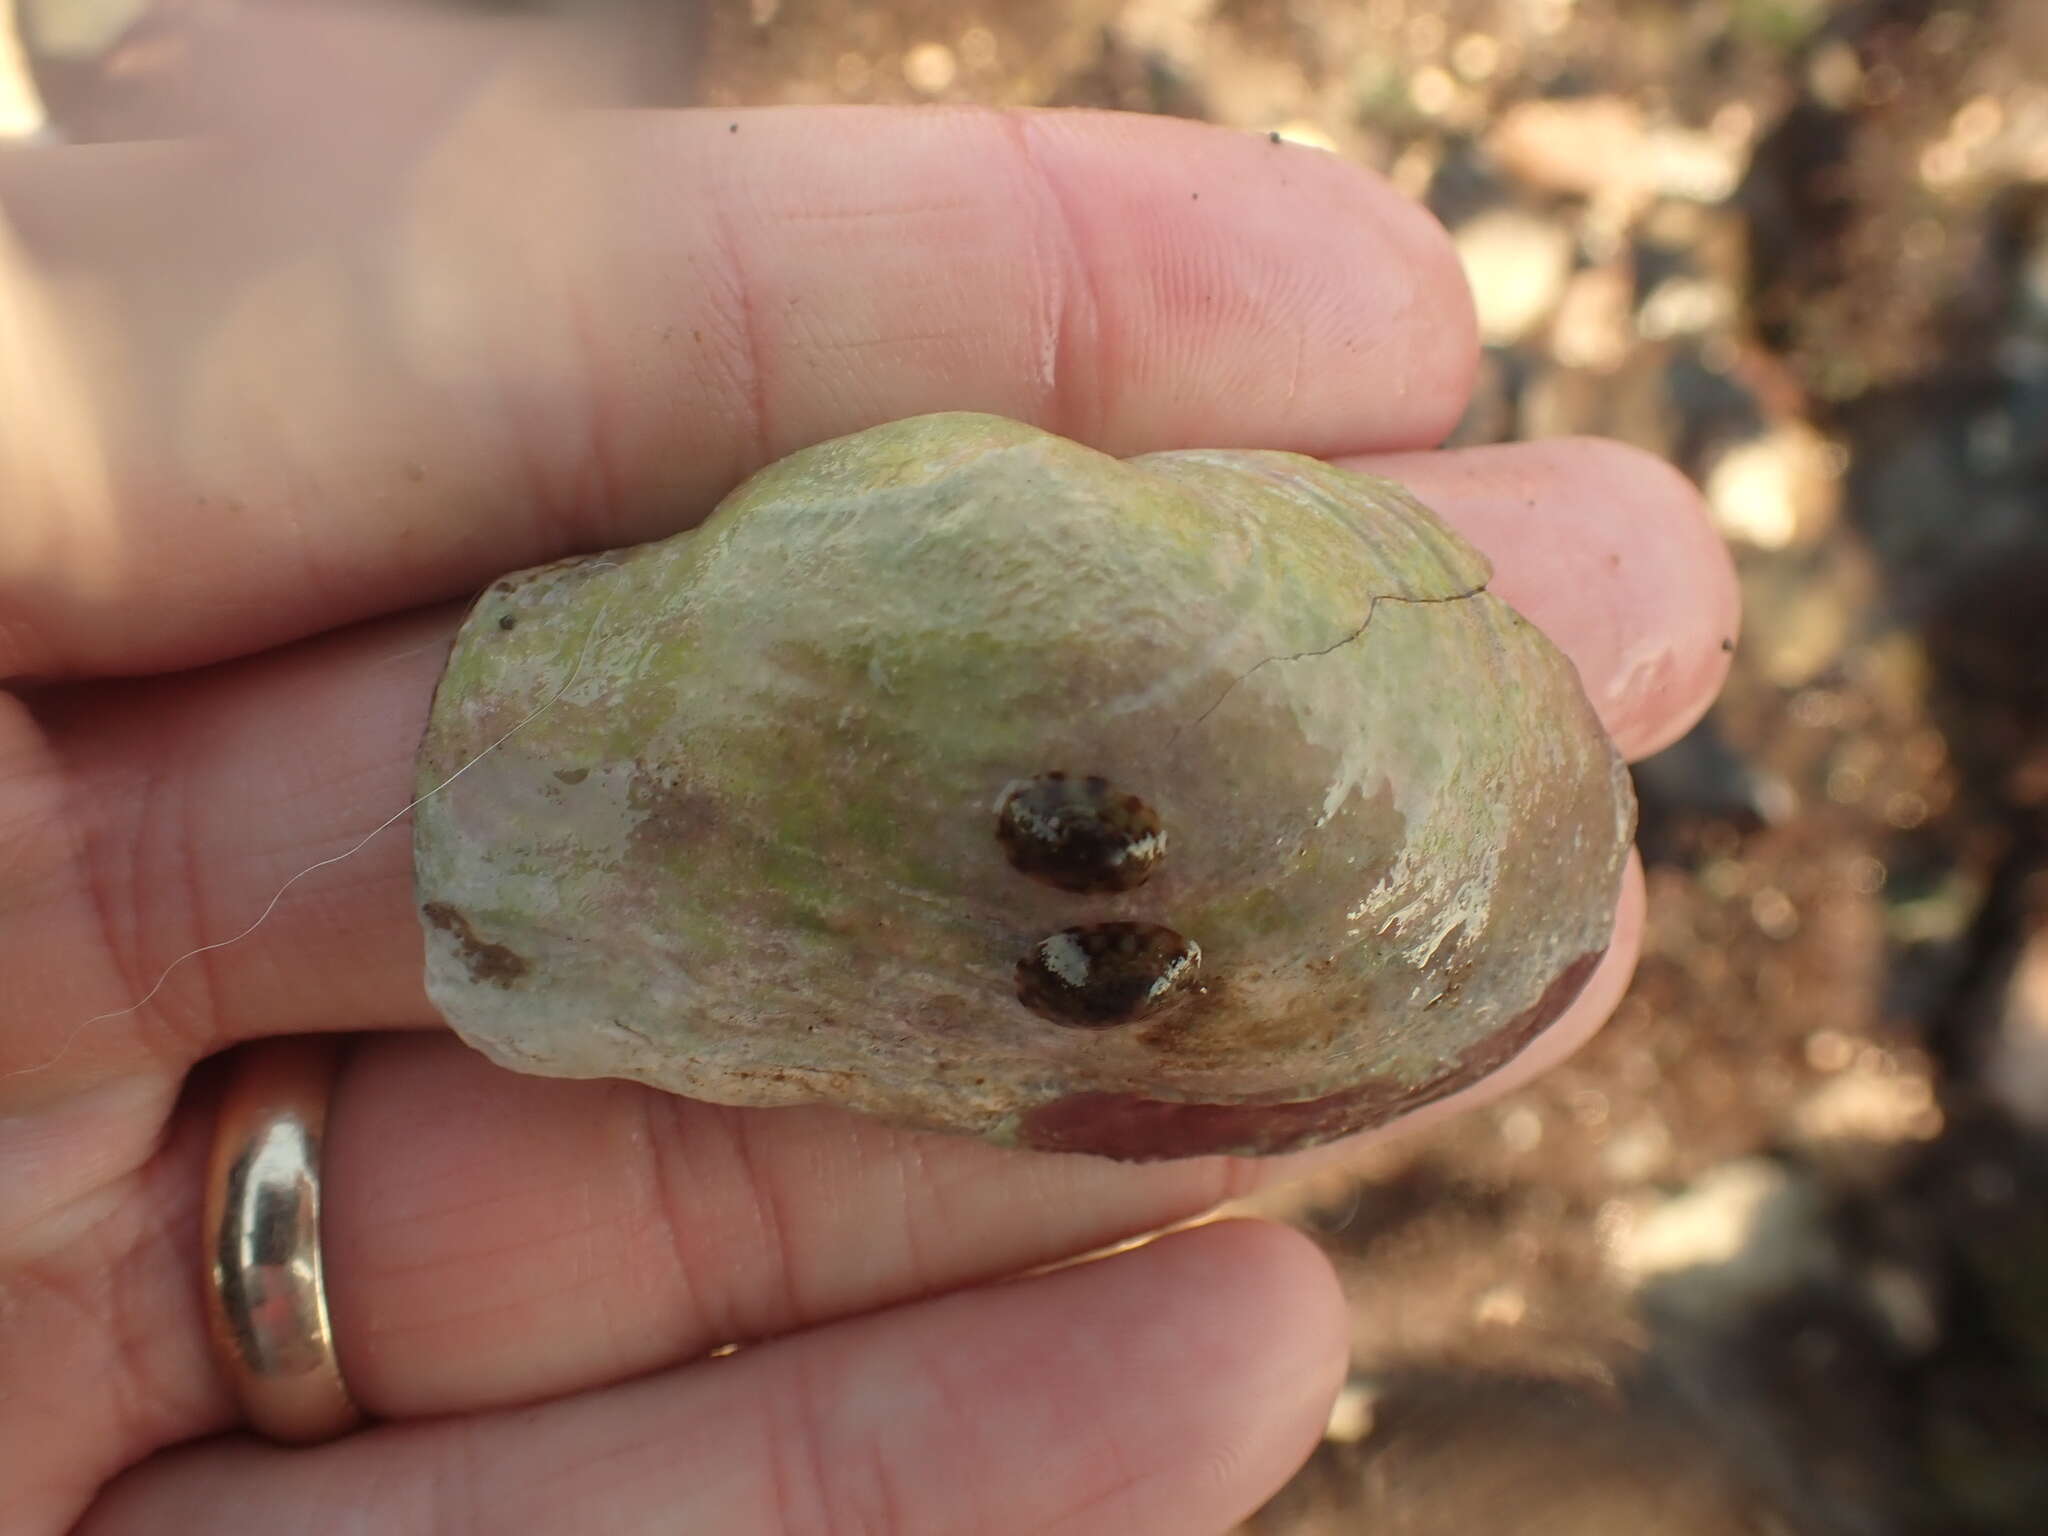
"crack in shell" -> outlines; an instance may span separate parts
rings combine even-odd
[[[1395,603],[1417,606],[1432,606],[1466,601],[1488,592],[1489,582],[1482,582],[1468,590],[1440,597],[1410,597],[1397,594],[1376,594],[1370,598],[1366,614],[1357,626],[1332,644],[1321,648],[1265,657],[1232,679],[1209,705],[1191,721],[1176,730],[1167,743],[1170,750],[1182,734],[1199,726],[1215,713],[1235,690],[1253,675],[1269,665],[1328,656],[1360,639],[1370,626],[1382,603]]]

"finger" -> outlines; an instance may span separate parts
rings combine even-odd
[[[280,1033],[419,1027],[439,1023],[422,992],[420,942],[410,896],[410,764],[457,614],[444,612],[368,625],[278,652],[172,680],[102,683],[45,693],[31,703],[0,693],[0,852],[10,864],[0,891],[0,973],[8,976],[7,1029],[0,1029],[0,1114],[42,1106],[86,1084],[153,1069],[174,1080],[196,1061],[235,1040]]]
[[[323,175],[316,200],[290,158],[132,150],[27,154],[0,163],[0,204],[23,249],[0,267],[0,326],[21,337],[0,392],[36,406],[0,416],[0,675],[156,670],[208,661],[473,588],[506,570],[577,550],[638,542],[692,523],[747,472],[806,443],[922,410],[979,409],[1017,416],[1120,453],[1185,444],[1257,444],[1326,454],[1429,445],[1458,419],[1477,352],[1462,276],[1438,227],[1379,180],[1331,156],[1191,122],[1103,114],[794,109],[573,119],[524,133],[461,121],[411,165]]]
[[[338,1084],[329,1120],[323,1193],[326,1282],[345,1374],[357,1399],[382,1418],[479,1411],[584,1391],[699,1358],[720,1344],[771,1338],[1044,1266],[1194,1218],[1254,1189],[1352,1155],[1361,1140],[1290,1157],[1109,1167],[1097,1159],[1007,1151],[962,1138],[903,1132],[836,1110],[742,1111],[675,1098],[626,1083],[554,1082],[511,1075],[448,1040],[383,1038],[361,1046]],[[150,1184],[152,1249],[116,1265],[108,1310],[153,1322],[128,1345],[95,1330],[71,1353],[18,1361],[21,1381],[93,1382],[112,1400],[187,1405],[185,1421],[127,1419],[142,1449],[222,1428],[228,1396],[210,1363],[195,1293],[191,1219],[166,1235],[154,1213],[197,1210],[207,1144],[203,1129],[177,1139]],[[1611,1009],[1633,964],[1641,933],[1641,879],[1631,874],[1610,954],[1564,1017],[1495,1079],[1365,1138],[1397,1135],[1523,1080],[1583,1043]]]
[[[1608,440],[1566,439],[1438,453],[1382,455],[1349,462],[1409,485],[1425,503],[1439,507],[1497,566],[1491,587],[1572,657],[1610,735],[1633,760],[1675,741],[1703,715],[1725,680],[1739,626],[1739,595],[1731,559],[1697,490],[1674,467],[1640,450]]]
[[[0,897],[0,969],[13,976],[30,1026],[0,1040],[0,1103],[144,1065],[176,1069],[252,1034],[431,1026],[439,1021],[424,996],[407,833],[401,821],[338,864],[297,882],[270,908],[280,886],[318,861],[342,855],[409,802],[413,753],[454,616],[445,614],[376,624],[175,682],[105,687],[44,708],[39,731],[18,719],[13,751],[0,720],[0,833],[15,841],[17,878]],[[1597,444],[1571,443],[1482,450],[1472,470],[1465,454],[1388,461],[1493,555],[1501,589],[1558,632],[1610,731],[1639,747],[1677,734],[1724,666],[1726,555],[1698,529],[1696,495],[1683,480]],[[269,910],[248,938],[197,956],[157,983],[174,957],[240,933]],[[1650,656],[1666,657],[1671,686],[1627,686]],[[100,1013],[127,1009],[155,987],[148,1006],[83,1025]]]
[[[513,1076],[446,1040],[385,1038],[365,1044],[338,1083],[329,1125],[323,1198],[327,1280],[346,1375],[357,1397],[382,1418],[491,1409],[587,1390],[701,1357],[720,1343],[768,1338],[1052,1264],[1188,1220],[1272,1182],[1297,1177],[1507,1090],[1580,1046],[1610,1012],[1633,965],[1642,923],[1640,870],[1632,867],[1609,955],[1561,1020],[1493,1078],[1362,1139],[1280,1159],[1216,1159],[1109,1168],[1096,1159],[1005,1151],[965,1139],[905,1133],[830,1110],[732,1111],[618,1083],[562,1083]],[[24,1427],[9,1487],[66,1529],[86,1491],[141,1454],[230,1425],[233,1404],[208,1347],[193,1252],[209,1138],[207,1104],[190,1104],[149,1158],[159,1114],[135,1102],[128,1081],[117,1105],[76,1099],[76,1135],[88,1169],[101,1142],[148,1170],[105,1220],[77,1273],[43,1275],[41,1294],[92,1296],[91,1314],[122,1318],[124,1328],[21,1327],[1,1350]],[[78,1191],[77,1159],[31,1136],[16,1161],[45,1169],[35,1188]],[[7,1124],[0,1120],[0,1166],[9,1162]]]
[[[379,1412],[401,1415],[467,1410],[573,1391],[665,1366],[732,1340],[764,1338],[1049,1263],[1193,1217],[1223,1201],[1346,1152],[1254,1161],[1211,1159],[1110,1169],[1094,1159],[1011,1152],[964,1139],[900,1132],[833,1110],[738,1112],[615,1084],[565,1084],[510,1077],[450,1042],[423,1040],[386,1044],[361,1055],[332,1118],[330,1204],[332,1305],[351,1383]],[[1630,871],[1610,953],[1565,1016],[1495,1077],[1372,1136],[1400,1134],[1508,1091],[1578,1049],[1613,1009],[1633,969],[1643,923],[1640,871]]]
[[[1264,1224],[1228,1223],[1176,1236],[1102,1262],[855,1321],[593,1394],[515,1413],[384,1428],[308,1453],[222,1441],[151,1460],[116,1483],[79,1529],[91,1536],[158,1535],[321,1522],[344,1500],[352,1523],[398,1536],[460,1528],[498,1532],[847,1530],[1188,1536],[1226,1531],[1280,1485],[1315,1443],[1344,1367],[1343,1304],[1327,1264],[1300,1236]]]

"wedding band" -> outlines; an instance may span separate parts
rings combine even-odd
[[[322,1138],[339,1054],[334,1041],[307,1038],[245,1046],[236,1060],[219,1111],[206,1191],[204,1235],[209,1313],[215,1350],[253,1429],[277,1441],[305,1443],[334,1438],[362,1421],[342,1379],[324,1289],[320,1238]]]

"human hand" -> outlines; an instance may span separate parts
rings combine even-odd
[[[1471,312],[1446,242],[1424,215],[1334,157],[1185,123],[1092,115],[798,111],[598,118],[511,152],[490,134],[401,175],[306,189],[257,165],[164,147],[28,152],[0,162],[0,201],[19,251],[0,250],[0,509],[0,675],[29,680],[0,713],[0,1491],[6,1532],[178,1533],[289,1525],[404,1530],[1220,1532],[1270,1494],[1312,1446],[1342,1369],[1345,1322],[1329,1271],[1304,1240],[1273,1225],[1221,1223],[1052,1275],[1025,1272],[1183,1219],[1305,1163],[1204,1160],[1134,1168],[895,1131],[828,1110],[735,1111],[614,1084],[516,1078],[451,1042],[425,999],[403,829],[295,885],[247,940],[194,957],[131,1013],[173,957],[243,929],[293,873],[348,848],[408,799],[413,754],[462,595],[508,569],[686,527],[748,470],[808,442],[930,409],[993,410],[1122,454],[1192,444],[1294,448],[1403,479],[1493,557],[1498,590],[1571,653],[1610,732],[1632,756],[1674,739],[1719,687],[1735,616],[1731,575],[1688,485],[1640,453],[1588,441],[1429,453],[1460,415],[1475,358]],[[308,1451],[246,1437],[205,1331],[198,1221],[218,1051],[261,1036],[357,1032],[333,1095],[324,1166],[327,1283],[345,1377],[376,1426]],[[1610,955],[1565,1018],[1492,1080],[1405,1122],[1428,1123],[1527,1080],[1585,1040],[1621,995],[1641,932],[1641,879],[1629,878]]]

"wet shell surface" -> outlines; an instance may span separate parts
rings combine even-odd
[[[1491,1073],[1562,1013],[1606,950],[1634,812],[1626,775],[1566,659],[1486,587],[1486,562],[1398,486],[1285,453],[1195,450],[1117,459],[1003,418],[952,413],[905,420],[801,451],[750,478],[695,532],[509,576],[482,595],[456,637],[419,759],[415,867],[431,997],[463,1038],[511,1068],[563,1077],[621,1077],[732,1105],[829,1104],[1014,1145],[1140,1159],[1288,1151],[1380,1123]]]

